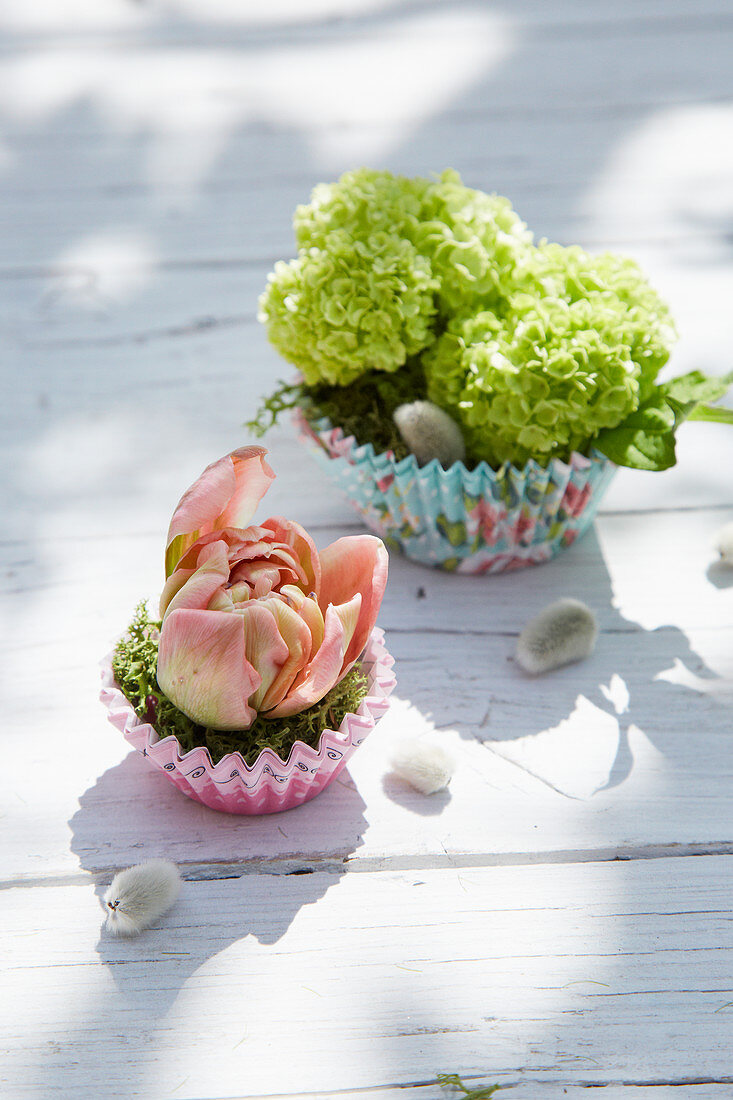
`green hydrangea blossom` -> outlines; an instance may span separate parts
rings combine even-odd
[[[507,461],[519,466],[532,458],[545,465],[553,457],[567,457],[574,449],[585,453],[602,429],[615,427],[639,407],[668,357],[673,331],[666,308],[632,262],[609,254],[591,258],[581,249],[541,244],[514,277],[517,286],[500,313],[484,311],[476,315],[453,320],[432,350],[424,357],[429,397],[462,421],[472,457],[496,467]]]
[[[306,384],[348,384],[368,370],[396,371],[410,357],[429,347],[460,304],[501,300],[503,284],[531,237],[506,200],[464,187],[457,173],[446,171],[438,180],[414,179],[366,169],[346,173],[337,183],[316,186],[309,204],[297,207],[294,222],[299,257],[290,263],[278,263],[260,302],[260,317],[274,346],[302,371]]]
[[[532,235],[516,214],[507,198],[467,188],[455,171],[446,171],[425,193],[419,224],[410,227],[411,239],[421,253],[429,256],[433,273],[439,280],[437,299],[442,314],[448,319],[474,305],[499,309],[511,291],[517,266],[527,262],[532,249]]]
[[[648,394],[661,367],[667,362],[676,333],[668,308],[651,286],[636,263],[627,257],[608,252],[592,256],[578,246],[568,247],[543,241],[526,254],[524,263],[515,271],[515,279],[519,292],[530,293],[534,299],[557,298],[572,303],[583,300],[591,301],[598,314],[598,321],[610,333],[611,325],[615,331],[617,341],[628,349],[629,357],[640,369],[640,384],[642,397]],[[520,312],[526,299],[512,295],[510,309]]]
[[[361,169],[345,173],[336,183],[316,185],[312,193],[310,203],[297,206],[294,217],[294,225],[297,247],[301,250],[312,248],[328,249],[331,234],[339,230],[346,230],[356,239],[368,244],[376,233],[385,233],[400,238],[412,239],[411,230],[420,223],[425,194],[433,186],[430,180],[419,177],[413,178],[394,176],[391,172]]]
[[[283,356],[298,366],[307,385],[325,383],[345,386],[370,369],[394,371],[435,339],[432,327],[436,281],[431,275],[429,263],[408,241],[380,230],[370,235],[368,242],[353,238],[344,228],[330,232],[327,249],[310,248],[290,263],[278,263],[260,303],[260,318],[267,326],[270,340]]]

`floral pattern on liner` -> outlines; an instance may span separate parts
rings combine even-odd
[[[380,535],[391,548],[399,548],[408,557],[420,563],[466,574],[498,573],[548,561],[588,530],[617,467],[597,451],[589,458],[573,452],[569,464],[554,458],[546,469],[532,460],[521,470],[507,464],[496,472],[483,462],[470,471],[460,462],[445,470],[435,460],[420,468],[412,455],[398,462],[391,451],[376,455],[372,444],[360,445],[324,418],[311,426],[299,410],[295,419],[302,439],[311,445],[318,460],[344,491],[369,528]]]
[[[239,753],[229,753],[215,766],[206,748],[196,748],[183,755],[178,741],[173,735],[160,740],[153,726],[138,717],[131,705],[115,683],[109,658],[103,667],[101,699],[109,709],[108,719],[139,752],[158,768],[187,796],[215,810],[231,813],[253,815],[284,811],[312,799],[334,780],[389,707],[389,697],[396,683],[392,668],[394,661],[383,644],[384,632],[374,627],[360,662],[369,680],[368,694],[355,713],[347,714],[337,731],[323,730],[317,749],[296,741],[286,762],[270,749],[264,749],[250,768]]]

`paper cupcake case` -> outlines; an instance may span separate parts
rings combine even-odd
[[[555,459],[546,468],[530,460],[522,470],[507,464],[496,472],[484,462],[471,471],[458,461],[447,471],[435,460],[420,468],[412,455],[398,462],[392,452],[377,454],[371,444],[361,445],[325,418],[310,424],[299,410],[295,419],[302,439],[310,445],[317,459],[346,494],[367,525],[389,544],[420,564],[468,574],[496,573],[548,561],[583,534],[591,524],[603,495],[616,471],[615,465],[596,451],[589,458],[574,452],[568,464]]]
[[[284,811],[312,799],[334,780],[389,707],[389,697],[394,688],[393,660],[383,644],[384,632],[376,627],[371,634],[360,663],[368,679],[368,693],[356,712],[347,714],[337,730],[324,729],[316,749],[296,741],[286,762],[270,749],[263,750],[251,767],[239,753],[229,753],[214,765],[207,749],[202,747],[183,753],[176,737],[170,736],[161,739],[152,725],[140,719],[114,680],[110,656],[103,666],[101,699],[109,709],[108,718],[130,743],[187,796],[215,810],[230,813],[253,815]]]

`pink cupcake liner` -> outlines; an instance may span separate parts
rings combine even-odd
[[[184,754],[176,737],[170,736],[160,739],[154,727],[140,718],[115,682],[109,654],[103,665],[101,699],[108,709],[108,720],[144,756],[187,796],[217,811],[250,815],[280,812],[309,801],[334,780],[389,707],[389,697],[396,683],[392,668],[394,660],[383,645],[384,631],[374,627],[362,656],[361,665],[368,678],[368,693],[356,712],[346,714],[338,730],[324,729],[316,749],[296,741],[286,762],[270,749],[263,750],[253,765],[248,766],[239,752],[227,754],[215,766],[207,749],[200,746]]]

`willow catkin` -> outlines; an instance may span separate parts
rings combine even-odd
[[[106,927],[115,935],[134,936],[150,926],[173,905],[180,891],[181,881],[177,867],[172,862],[160,859],[154,859],[126,869],[116,874],[105,896],[105,903],[107,911]]]
[[[457,461],[463,461],[467,455],[461,428],[451,416],[432,402],[421,400],[399,406],[393,413],[393,420],[404,441],[421,466],[435,459],[447,470]]]
[[[721,562],[728,566],[733,566],[733,522],[728,522],[719,529],[716,538],[715,546],[720,556]]]
[[[455,769],[455,761],[441,746],[416,738],[405,740],[397,746],[390,763],[394,772],[421,793],[428,795],[438,792],[448,786]]]
[[[547,606],[523,628],[518,640],[516,654],[517,660],[524,670],[533,674],[539,674],[588,657],[593,652],[598,634],[598,626],[595,615],[587,605],[575,599],[563,598]]]

